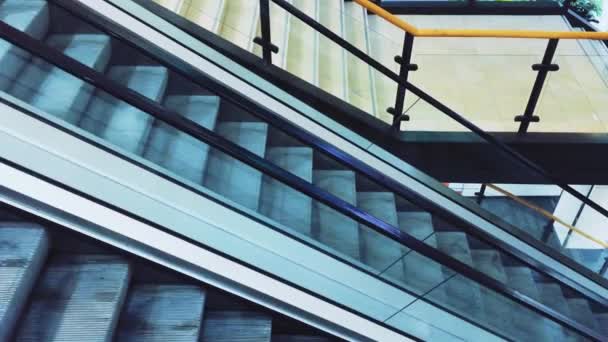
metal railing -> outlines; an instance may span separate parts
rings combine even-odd
[[[464,117],[407,80],[408,71],[415,70],[416,66],[410,63],[411,49],[413,42],[413,37],[407,30],[418,32],[417,28],[403,21],[367,0],[355,0],[359,3],[367,5],[370,11],[376,11],[386,17],[390,22],[406,31],[404,41],[403,55],[395,58],[401,65],[400,74],[395,73],[389,68],[301,11],[286,0],[260,0],[260,16],[270,15],[269,7],[271,1],[283,9],[373,68],[398,84],[397,101],[393,109],[395,117],[393,121],[396,126],[408,116],[398,111],[404,107],[405,90],[409,91],[474,133],[522,166],[539,176],[549,184],[555,184],[608,219],[608,210],[579,192],[575,189],[501,141],[491,134],[478,127]],[[542,63],[533,65],[533,69],[539,72],[525,113],[514,120],[520,121],[520,132],[525,132],[530,122],[538,120],[533,114],[542,86],[548,72],[557,70],[557,66],[550,63],[557,46],[557,38],[551,38],[547,47]],[[256,37],[256,41],[266,51],[264,61],[268,64],[272,64],[272,54],[279,49],[271,43],[270,28],[261,27],[262,37]],[[535,34],[550,37],[562,34],[569,37],[591,36],[595,39],[608,38],[608,33],[584,32],[553,32],[533,33],[536,31],[520,31],[533,38]],[[479,30],[472,30],[476,32],[502,32],[506,36],[509,31]],[[270,25],[270,19],[261,18],[262,25]]]
[[[567,232],[562,247],[566,249],[567,242],[572,234],[577,234],[605,249],[608,249],[608,243],[580,229],[540,207],[494,184],[486,183],[482,185],[482,189],[486,187],[492,189],[518,203],[528,208],[550,220],[551,223],[555,222],[567,228]],[[608,258],[606,258],[603,264],[598,271],[601,275],[605,274],[608,267]]]

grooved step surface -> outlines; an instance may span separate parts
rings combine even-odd
[[[202,336],[201,340],[205,342],[241,342],[250,341],[263,342],[271,340],[271,329],[272,323],[270,317],[260,313],[245,311],[210,311],[205,313]]]
[[[321,242],[332,248],[357,260],[360,260],[360,252],[359,241],[360,237],[359,226],[357,222],[334,210],[325,205],[318,203],[316,200],[313,204],[313,224],[315,232],[315,237]],[[356,181],[355,173],[351,171],[333,170],[315,170],[313,173],[313,184],[318,187],[328,192],[353,205],[357,204]]]
[[[448,281],[444,286],[448,298],[448,302],[458,311],[463,311],[475,317],[481,318],[482,309],[481,290],[478,284],[468,279],[458,275]],[[438,249],[464,263],[473,266],[472,258],[467,238],[465,233],[457,232],[436,232]],[[444,276],[449,276],[453,274],[453,271],[444,268]]]
[[[43,228],[35,224],[3,222],[0,225],[0,341],[7,341],[18,320],[45,260],[49,246],[48,234]]]
[[[92,101],[81,122],[83,128],[101,137],[115,145],[129,152],[141,155],[151,127],[153,117],[135,108],[104,93],[96,92],[96,96]],[[161,99],[164,93],[168,77],[168,72],[166,68],[157,66],[115,66],[110,68],[108,75],[109,78],[157,102]]]
[[[146,148],[144,156],[151,161],[166,168],[178,175],[198,184],[202,184],[209,151],[208,145],[181,131],[159,120],[155,120]],[[163,105],[168,109],[172,110],[202,126],[211,130],[215,128],[221,99],[217,96],[180,96],[168,96]]]
[[[365,263],[375,269],[380,271],[384,270],[403,256],[408,249],[395,241],[377,232],[366,226],[360,225],[360,232],[361,238],[360,245],[362,258]],[[394,194],[387,192],[358,192],[357,197],[358,207],[362,210],[394,227],[398,227],[398,221]]]
[[[300,192],[268,176],[263,176],[262,192],[260,198],[260,209],[261,213],[283,224],[287,227],[307,236],[311,236],[312,203],[312,199]],[[266,154],[266,159],[285,170],[309,182],[312,182],[313,150],[307,147],[276,147],[269,148]]]
[[[590,308],[588,301],[584,299],[580,298],[567,298],[566,300],[571,313],[573,318],[580,323],[594,330],[598,329],[597,323]]]
[[[31,301],[23,318],[16,340],[21,341],[111,341],[128,286],[130,275],[129,265],[121,258],[112,256],[80,255],[76,256],[64,255],[52,259],[39,280],[31,295]]]
[[[0,20],[17,29],[28,34],[34,38],[41,39],[47,32],[49,20],[49,13],[46,1],[6,0],[0,4]],[[13,45],[5,40],[0,40],[0,90],[6,90],[15,82],[18,75],[30,58],[30,54],[23,50]]]
[[[331,339],[326,337],[318,336],[296,335],[273,335],[272,338],[272,342],[327,342],[334,341]]]
[[[403,258],[388,269],[383,275],[405,286],[417,294],[422,294],[428,291],[442,282],[445,278],[440,264],[412,250],[408,250]],[[437,243],[433,228],[431,215],[425,212],[400,212],[397,214],[399,222],[399,228],[403,231],[419,239],[424,239],[425,243],[433,247],[437,248]],[[441,287],[433,291],[432,296],[437,300],[445,301],[444,291]]]
[[[36,58],[25,68],[18,81],[10,90],[13,95],[28,102],[33,106],[69,122],[76,125],[85,110],[94,90],[92,86],[84,81],[52,65],[41,59]],[[59,50],[66,55],[98,71],[103,71],[109,62],[111,51],[111,45],[109,36],[95,34],[56,34],[48,37],[46,44]]]
[[[250,209],[258,211],[259,206],[259,198],[261,189],[262,175],[259,171],[239,161],[220,151],[213,149],[210,154],[205,179],[205,185],[209,188],[217,193]],[[266,145],[266,141],[268,133],[268,125],[264,123],[254,122],[229,122],[219,124],[216,130],[218,134],[261,157],[265,155]]]
[[[196,286],[180,285],[166,285],[144,284],[135,286],[131,289],[122,314],[118,331],[117,341],[156,341],[160,342],[171,341],[179,342],[198,341],[202,323],[205,300],[205,293],[202,288]]]
[[[537,285],[539,289],[540,299],[542,303],[567,316],[570,316],[571,313],[567,302],[559,285],[551,283],[537,282]]]

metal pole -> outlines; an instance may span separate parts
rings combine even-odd
[[[272,64],[272,53],[278,53],[278,47],[272,44],[271,40],[270,7],[270,0],[260,0],[260,11],[261,33],[261,37],[255,37],[254,42],[262,47],[263,55],[263,60],[268,64]]]
[[[519,127],[518,133],[526,133],[528,129],[530,122],[540,122],[540,117],[533,115],[546,78],[549,71],[555,71],[559,70],[559,65],[551,63],[557,47],[559,39],[550,39],[546,48],[541,64],[534,64],[532,67],[533,70],[538,71],[538,73],[529,98],[524,114],[515,117],[515,121],[521,123]]]
[[[403,48],[401,56],[395,56],[394,60],[400,65],[399,78],[406,82],[408,81],[408,76],[410,71],[414,71],[418,69],[417,64],[411,64],[411,57],[412,53],[414,36],[406,32],[405,34]],[[401,121],[409,121],[409,116],[403,113],[406,89],[402,84],[399,84],[397,90],[395,102],[395,106],[387,108],[387,112],[393,115],[393,121],[392,125],[393,129],[399,130]]]

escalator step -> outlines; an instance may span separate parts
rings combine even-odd
[[[311,198],[292,188],[272,178],[264,176],[263,180],[261,197],[260,202],[260,209],[261,213],[273,219],[302,234],[311,236],[312,202]],[[311,148],[303,147],[276,147],[269,148],[266,154],[266,159],[270,161],[274,164],[307,181],[312,183],[313,152]]]
[[[31,296],[29,305],[16,338],[17,341],[108,341],[112,338],[129,283],[130,273],[129,264],[120,257],[100,255],[61,255],[53,258],[39,280]]]
[[[457,310],[466,312],[481,319],[483,308],[481,297],[481,290],[478,284],[468,279],[461,276],[456,276],[448,281],[444,286],[449,303]],[[473,266],[472,257],[466,234],[461,232],[446,231],[436,232],[438,249],[466,264]],[[444,269],[445,276],[453,275],[453,270]]]
[[[45,229],[35,224],[23,223],[1,222],[0,228],[0,341],[7,341],[14,328],[27,301],[28,297],[43,266],[49,247],[49,238]]]
[[[202,337],[201,341],[206,342],[221,342],[225,341],[228,342],[251,341],[262,342],[271,340],[271,333],[272,321],[270,317],[262,313],[246,311],[210,311],[205,313],[204,317]]]
[[[440,283],[444,278],[441,265],[426,257],[414,251],[409,251],[403,259],[386,271],[385,275],[412,290],[417,294],[421,294],[426,292]],[[420,240],[425,239],[425,243],[433,247],[437,247],[436,237],[432,235],[434,231],[431,214],[424,212],[400,212],[397,214],[399,222],[399,227],[402,231],[412,235]],[[443,296],[444,290],[440,288],[433,291],[432,296],[437,300],[446,300]]]
[[[313,235],[322,243],[356,260],[360,260],[359,233],[359,228],[357,222],[341,214],[325,205],[318,203],[316,200],[313,204],[313,228],[315,232]],[[322,189],[353,205],[357,204],[356,195],[356,177],[354,172],[342,170],[315,170],[313,173],[313,184]]]
[[[26,33],[35,38],[40,39],[46,34],[49,22],[49,13],[46,1],[6,0],[0,4],[0,20],[17,29]],[[15,82],[17,76],[28,61],[30,57],[29,53],[16,47],[4,40],[0,40],[0,90],[6,90]]]
[[[11,91],[13,95],[30,103],[34,107],[74,124],[78,122],[90,99],[94,88],[89,84],[40,59],[35,59],[25,69],[19,78],[19,83],[15,83]],[[82,63],[99,71],[103,71],[107,66],[111,53],[111,45],[109,36],[94,34],[78,34],[72,35],[60,34],[50,36],[47,40],[48,45],[61,51],[66,55]]]
[[[202,184],[204,173],[209,151],[209,146],[189,135],[161,121],[156,120],[151,132],[144,156],[153,162],[164,167],[178,175],[198,184]],[[164,103],[166,108],[174,111],[204,127],[213,130],[216,124],[220,103],[220,98],[216,96],[190,96],[181,95],[177,96],[169,96]]]
[[[102,92],[98,92],[96,97],[92,101],[80,124],[85,129],[132,153],[141,155],[151,127],[153,117],[137,109]],[[164,93],[168,77],[168,72],[166,68],[157,66],[115,66],[110,68],[108,75],[109,78],[159,103]]]
[[[319,336],[297,335],[273,335],[271,341],[274,342],[326,342],[335,341],[332,339],[327,337]]]
[[[250,209],[258,211],[258,207],[262,178],[262,174],[255,169],[220,151],[213,149],[210,154],[204,182],[206,186],[217,193]],[[268,132],[268,125],[264,123],[254,122],[227,122],[218,125],[216,132],[222,136],[259,156],[265,156],[266,144]]]
[[[537,282],[537,286],[539,290],[540,301],[544,304],[565,315],[568,316],[571,314],[568,304],[560,286],[558,284],[541,282]]]
[[[592,311],[587,300],[580,298],[567,298],[568,307],[573,315],[572,317],[577,321],[582,324],[594,330],[598,330],[597,322],[595,319]]]
[[[160,342],[169,341],[183,342],[192,341],[198,341],[201,329],[205,299],[205,291],[198,286],[142,284],[132,288],[125,305],[121,318],[117,335],[117,341],[156,341]]]
[[[377,232],[366,226],[360,225],[360,233],[361,239],[360,243],[361,253],[364,263],[376,270],[384,270],[391,265],[398,261],[408,249],[397,242]],[[358,192],[357,197],[358,207],[362,210],[379,219],[395,227],[398,227],[398,220],[394,193],[384,192]]]

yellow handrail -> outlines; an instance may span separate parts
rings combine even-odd
[[[564,31],[546,31],[524,30],[491,30],[469,29],[420,29],[402,20],[369,0],[353,0],[369,11],[375,14],[412,35],[420,37],[481,37],[504,38],[520,38],[543,39],[578,39],[601,40],[608,40],[608,32],[586,32]]]
[[[533,204],[528,202],[509,192],[493,184],[486,184],[486,186],[496,191],[529,208],[552,220],[561,224],[565,226],[570,230],[575,232],[580,235],[596,243],[604,248],[608,248],[608,243],[596,238],[585,232],[567,223],[545,210]]]

